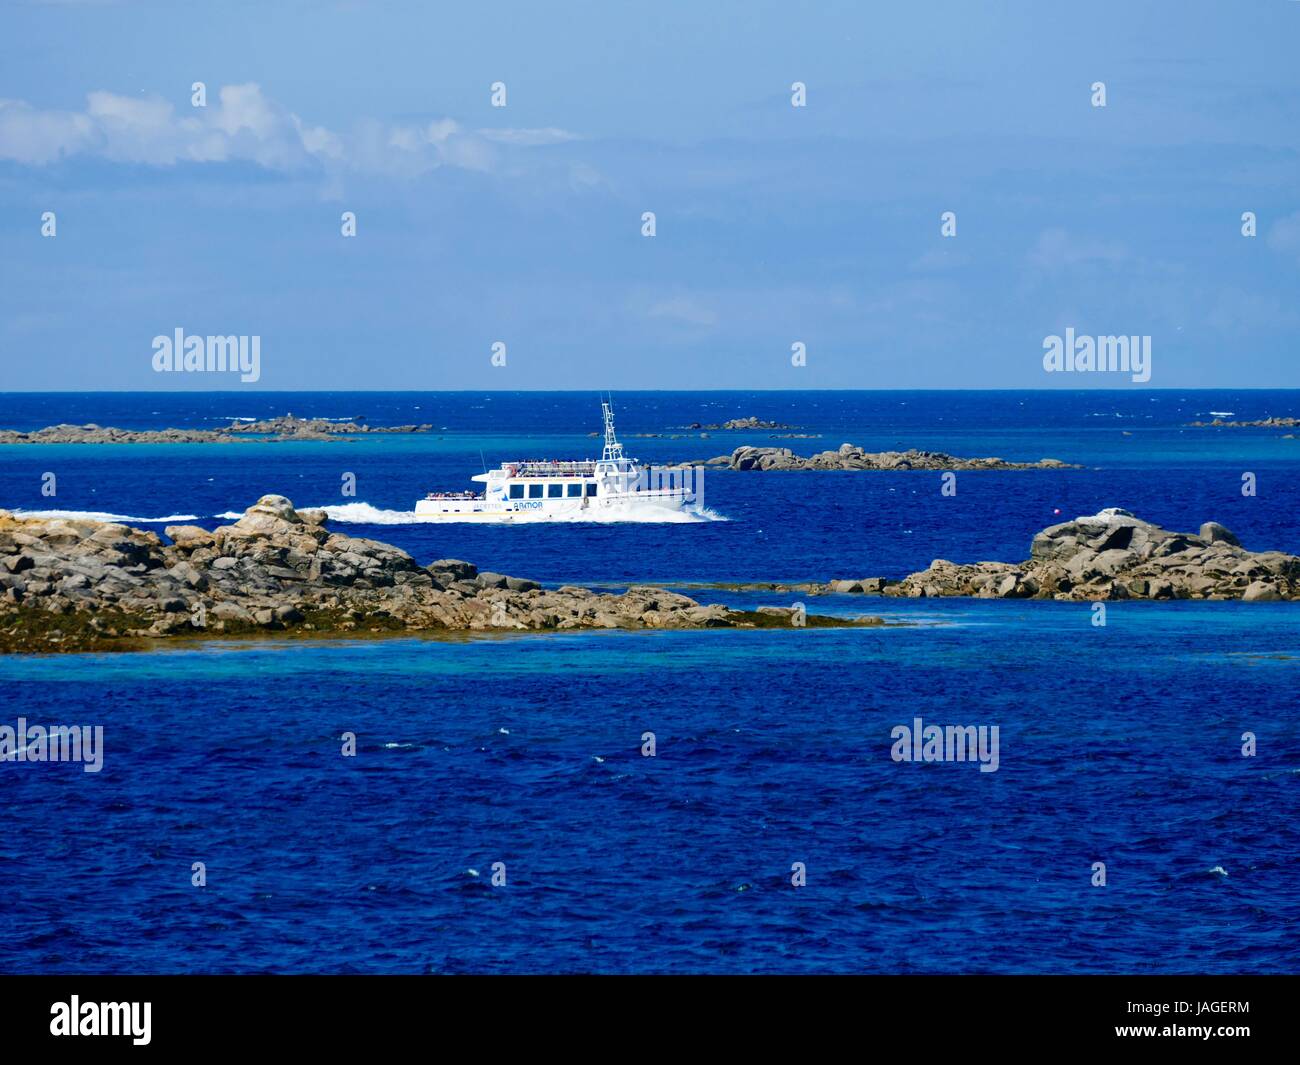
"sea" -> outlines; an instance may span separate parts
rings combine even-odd
[[[1300,552],[1300,431],[1189,427],[1188,422],[1300,415],[1300,390],[641,392],[612,395],[620,436],[630,454],[651,463],[706,460],[746,443],[814,453],[850,442],[872,451],[914,448],[1019,460],[1058,458],[1080,469],[958,473],[947,493],[939,472],[705,472],[701,502],[684,520],[472,526],[415,524],[411,510],[426,492],[470,489],[470,477],[510,459],[591,457],[599,452],[600,392],[0,393],[0,429],[88,423],[132,429],[212,427],[282,415],[434,426],[425,434],[376,434],[351,442],[0,446],[0,507],[20,513],[85,515],[149,528],[226,523],[268,492],[326,511],[335,530],[397,544],[422,563],[448,557],[553,585],[661,584],[708,602],[884,617],[886,626],[673,632],[604,631],[439,637],[219,640],[128,653],[0,656],[1,722],[103,726],[103,765],[0,762],[0,897],[5,901],[0,973],[1282,973],[1300,966],[1300,604],[1117,601],[1100,617],[1088,603],[890,599],[729,588],[734,584],[903,576],[937,559],[1022,561],[1038,529],[1113,505],[1174,530],[1219,520],[1249,548]],[[997,727],[998,763],[896,761],[895,730],[917,725]],[[695,428],[749,415],[793,428],[740,431]]]

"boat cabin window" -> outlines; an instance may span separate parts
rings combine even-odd
[[[524,485],[520,484],[511,484],[510,487],[509,495],[511,499],[522,499],[524,496]]]
[[[560,498],[563,494],[563,485],[559,483],[552,483],[547,486],[548,491],[547,492],[548,498]]]
[[[543,490],[544,486],[541,484],[528,484],[528,498],[533,499],[538,499],[543,497]]]
[[[573,482],[567,484],[567,497],[581,497],[583,493],[581,482]]]
[[[589,497],[593,497],[597,495],[597,484],[594,482],[588,482],[586,485],[586,495]]]

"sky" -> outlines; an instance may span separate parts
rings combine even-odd
[[[1175,388],[1300,386],[1300,1],[1292,0],[1125,2],[643,2],[176,2],[1,0],[0,22],[0,391],[203,389]],[[1151,376],[1045,371],[1044,342],[1069,330],[1080,336],[1150,336]],[[155,336],[258,336],[259,379],[154,370]],[[356,216],[356,236],[342,235],[344,211]],[[795,82],[806,86],[805,107],[791,106]],[[193,83],[205,85],[206,107],[193,106]],[[942,234],[944,212],[955,214],[955,236]],[[1243,213],[1254,213],[1255,236],[1243,235]]]

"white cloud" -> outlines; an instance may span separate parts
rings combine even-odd
[[[577,135],[561,129],[549,127],[534,129],[483,129],[478,132],[485,139],[501,143],[523,146],[541,146],[566,142],[579,139]]]
[[[313,156],[340,161],[344,154],[344,146],[342,140],[334,133],[323,127],[310,127],[303,125],[300,119],[294,114],[293,119],[299,136],[305,149]]]
[[[215,113],[215,125],[223,132],[232,137],[245,129],[258,139],[269,139],[277,133],[277,116],[257,85],[253,83],[222,87],[219,94],[220,104]]]
[[[454,119],[443,118],[415,126],[367,120],[347,134],[309,123],[269,99],[256,83],[224,86],[207,108],[186,108],[179,114],[173,104],[158,96],[128,97],[105,91],[89,92],[84,112],[41,110],[24,101],[0,99],[0,158],[38,167],[81,155],[119,162],[161,166],[189,163],[246,161],[278,172],[317,167],[411,178],[443,166],[483,171],[496,169],[500,152],[563,143],[577,137],[558,128],[465,131]]]
[[[0,158],[7,158],[31,165],[45,165],[81,151],[93,140],[95,130],[94,123],[87,115],[61,111],[39,111],[22,101],[0,99]]]
[[[1129,258],[1126,249],[1118,245],[1070,234],[1060,227],[1043,231],[1028,256],[1030,264],[1036,268],[1049,271],[1093,262],[1114,264]]]
[[[426,136],[431,143],[444,143],[450,136],[460,133],[460,127],[458,123],[448,117],[430,123],[426,129]]]

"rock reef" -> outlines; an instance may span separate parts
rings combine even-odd
[[[298,418],[289,413],[282,417],[252,422],[235,421],[224,427],[213,429],[194,429],[128,430],[89,423],[84,425],[59,424],[32,431],[0,430],[0,444],[133,443],[222,443],[255,439],[278,441],[303,440],[331,440],[366,434],[415,433],[432,431],[433,426],[428,424],[387,427],[373,427],[353,421],[341,422],[315,418]]]
[[[1215,522],[1204,522],[1197,534],[1168,531],[1117,507],[1051,526],[1033,537],[1029,559],[1021,563],[982,562],[963,565],[939,559],[926,569],[893,583],[875,577],[864,581],[832,581],[821,590],[837,592],[873,592],[889,596],[1083,600],[1188,599],[1268,601],[1300,599],[1300,557],[1277,551],[1253,552],[1243,548],[1230,530]]]
[[[703,465],[741,471],[866,470],[925,470],[929,471],[1055,469],[1079,468],[1049,457],[1035,462],[1013,462],[994,457],[982,458],[962,458],[939,452],[916,450],[871,453],[846,442],[838,450],[821,452],[807,457],[796,455],[788,448],[745,446],[736,448],[730,455],[722,455],[705,461]]]
[[[695,430],[734,431],[743,430],[791,430],[799,427],[774,421],[764,420],[754,416],[749,416],[741,418],[731,419],[721,424],[702,424],[698,422],[692,423],[684,428]]]
[[[1300,418],[1290,417],[1270,417],[1265,419],[1248,421],[1236,420],[1225,420],[1217,417],[1210,421],[1194,421],[1186,424],[1191,427],[1266,428],[1295,428],[1300,427]]]
[[[601,594],[575,585],[545,590],[537,582],[484,571],[460,560],[444,559],[422,566],[396,546],[330,531],[323,512],[298,512],[285,496],[265,495],[237,521],[210,531],[190,524],[166,528],[167,544],[153,532],[89,520],[21,518],[0,510],[0,651],[62,651],[134,646],[153,638],[287,631],[355,634],[359,633],[612,628],[665,629],[776,627],[790,624],[776,614],[707,605],[660,587],[631,587],[621,594]],[[808,628],[879,623],[878,619],[809,618]]]

